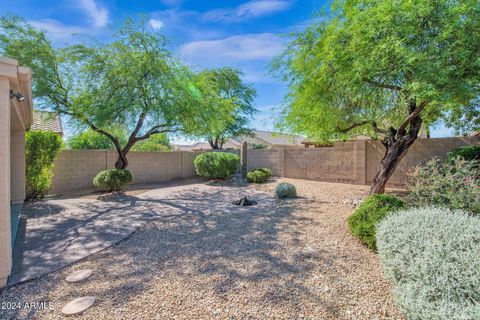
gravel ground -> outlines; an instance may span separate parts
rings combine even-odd
[[[285,179],[248,187],[271,193],[277,181],[285,181],[295,183],[299,195],[298,199],[277,202],[268,212],[247,212],[243,215],[214,214],[204,215],[194,212],[172,219],[160,219],[150,222],[119,244],[52,274],[0,291],[0,303],[53,302],[53,310],[0,310],[0,319],[64,319],[60,312],[67,302],[80,296],[94,295],[98,298],[93,306],[77,318],[82,319],[371,319],[403,319],[393,304],[388,282],[384,279],[377,255],[369,251],[351,236],[347,230],[346,219],[353,209],[350,202],[363,196],[368,192],[368,187]],[[93,275],[85,282],[74,284],[65,282],[64,278],[72,272],[84,268],[93,269]]]

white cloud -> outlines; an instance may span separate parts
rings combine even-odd
[[[176,44],[187,41],[204,40],[215,39],[226,36],[226,30],[223,28],[213,28],[210,26],[206,26],[199,22],[201,16],[197,11],[185,10],[181,10],[176,8],[151,12],[148,18],[160,21],[164,24],[162,29],[169,38],[171,40]]]
[[[35,27],[46,31],[52,40],[67,40],[71,38],[72,34],[79,34],[84,33],[85,29],[81,27],[73,26],[67,26],[56,20],[50,19],[45,19],[41,20],[37,20],[29,21],[30,24]]]
[[[106,26],[108,22],[108,17],[109,13],[107,9],[99,5],[93,0],[79,0],[76,2],[76,6],[84,11],[86,15],[90,18],[94,26],[98,28]]]
[[[235,8],[225,9],[217,9],[206,12],[203,16],[203,21],[215,21],[238,22],[248,20],[254,18],[268,15],[286,10],[291,6],[291,1],[283,0],[252,0],[241,5]]]
[[[149,25],[150,25],[152,29],[157,30],[161,29],[164,25],[162,21],[155,19],[150,19],[149,21]]]
[[[183,57],[189,61],[203,61],[212,59],[217,60],[229,61],[234,60],[267,60],[272,58],[282,52],[283,48],[283,40],[278,35],[270,33],[264,33],[262,34],[249,34],[233,36],[222,39],[216,40],[196,41],[188,43],[182,46],[180,50]]]
[[[284,48],[285,39],[280,37],[276,34],[270,33],[265,33],[261,34],[246,34],[233,36],[221,39],[196,41],[190,42],[180,47],[179,51],[182,58],[189,64],[195,67],[204,68],[214,68],[218,67],[229,66],[240,69],[244,74],[243,79],[249,82],[256,83],[271,83],[276,81],[272,77],[268,75],[268,67],[271,59],[281,53]]]

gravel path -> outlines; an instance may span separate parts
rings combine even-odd
[[[368,187],[285,179],[281,179],[296,184],[300,199],[278,202],[263,199],[267,205],[260,210],[225,210],[225,205],[234,195],[258,191],[272,193],[275,183],[245,187],[209,187],[199,191],[195,186],[186,191],[182,189],[163,196],[165,202],[178,207],[179,213],[164,216],[147,223],[122,242],[61,270],[32,281],[0,291],[0,302],[53,302],[53,310],[0,310],[0,319],[63,319],[60,311],[67,302],[77,297],[95,295],[98,301],[77,319],[402,319],[392,302],[389,285],[383,277],[377,256],[364,247],[349,234],[345,221],[353,208],[344,202],[366,195]],[[70,284],[63,280],[71,272],[85,268],[93,269],[93,275],[84,283]],[[143,199],[157,199],[156,189],[139,196]]]

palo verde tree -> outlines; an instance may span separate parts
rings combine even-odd
[[[191,126],[196,124],[196,115],[210,113],[209,109],[197,103],[197,97],[190,70],[177,62],[169,52],[166,39],[160,34],[148,30],[144,18],[139,21],[129,20],[116,32],[112,41],[107,44],[100,43],[71,45],[59,48],[52,45],[43,30],[37,30],[19,17],[5,17],[0,20],[0,53],[19,60],[21,64],[33,68],[33,95],[41,105],[52,109],[57,113],[69,116],[81,127],[86,127],[109,138],[119,155],[115,165],[118,170],[128,167],[127,155],[137,142],[146,140],[153,135],[170,132],[188,131]],[[125,144],[121,143],[121,138],[113,128],[126,128],[128,138]]]
[[[238,136],[251,134],[251,130],[248,126],[251,119],[257,111],[253,104],[253,101],[256,95],[256,90],[242,81],[240,71],[225,66],[224,68],[205,70],[197,74],[195,78],[197,88],[202,91],[202,103],[206,109],[209,107],[215,110],[215,114],[204,114],[203,121],[197,125],[197,129],[194,136],[206,139],[209,143],[212,149],[222,149],[223,145],[228,138],[233,138]]]
[[[453,123],[472,110],[478,109],[477,98],[480,92],[480,3],[476,0],[455,1],[445,0],[346,0],[335,2],[329,14],[311,25],[305,30],[297,34],[284,53],[273,65],[289,83],[290,89],[281,123],[289,128],[318,140],[347,139],[366,134],[381,141],[385,148],[385,153],[371,187],[371,193],[383,193],[387,182],[397,166],[417,137],[423,123],[434,124],[443,118]]]

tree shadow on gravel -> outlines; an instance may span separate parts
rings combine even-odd
[[[302,226],[310,224],[312,220],[295,215],[296,204],[279,205],[271,195],[234,187],[208,187],[200,189],[190,188],[157,194],[156,190],[139,196],[123,195],[107,199],[103,202],[79,203],[79,207],[85,206],[95,215],[122,213],[125,220],[130,213],[132,222],[142,221],[146,224],[110,250],[104,250],[94,255],[92,282],[107,282],[108,286],[91,287],[87,286],[82,291],[83,295],[93,294],[110,305],[111,311],[121,307],[128,301],[152,289],[157,281],[168,281],[168,274],[178,277],[194,291],[208,291],[219,297],[225,297],[231,294],[247,295],[258,286],[260,292],[251,300],[253,304],[288,307],[295,312],[300,310],[300,299],[321,305],[334,317],[338,316],[334,303],[322,300],[317,292],[303,282],[316,265],[333,263],[334,259],[319,249],[306,251],[302,239]],[[234,206],[231,201],[238,200],[244,194],[259,204],[251,207]],[[57,273],[40,279],[48,282],[49,291],[54,291],[61,280]],[[70,299],[78,297],[78,288],[72,288],[63,298]],[[22,298],[21,291],[16,298]],[[70,220],[65,226],[72,225]]]
[[[268,194],[255,192],[250,194],[243,189],[222,187],[211,190],[187,190],[170,193],[164,197],[157,197],[153,194],[145,197],[128,196],[118,197],[114,203],[144,208],[144,218],[152,221],[119,246],[129,257],[124,270],[131,270],[133,265],[137,266],[132,274],[122,274],[126,284],[111,287],[104,295],[111,296],[128,285],[127,295],[133,296],[148,288],[153,275],[164,272],[172,273],[185,278],[194,287],[212,291],[218,296],[226,296],[231,293],[241,293],[244,287],[254,287],[258,285],[265,284],[261,300],[279,306],[287,304],[294,310],[299,308],[300,303],[299,299],[309,299],[314,303],[324,304],[325,308],[330,310],[332,316],[336,316],[335,308],[319,298],[303,281],[318,263],[332,268],[334,258],[327,255],[326,251],[318,250],[306,253],[301,238],[303,225],[311,224],[312,220],[294,214],[297,208],[294,202],[279,206],[274,198]],[[245,194],[253,200],[257,201],[258,205],[250,207],[232,206],[232,202]],[[108,257],[109,263],[125,263],[124,257]]]

